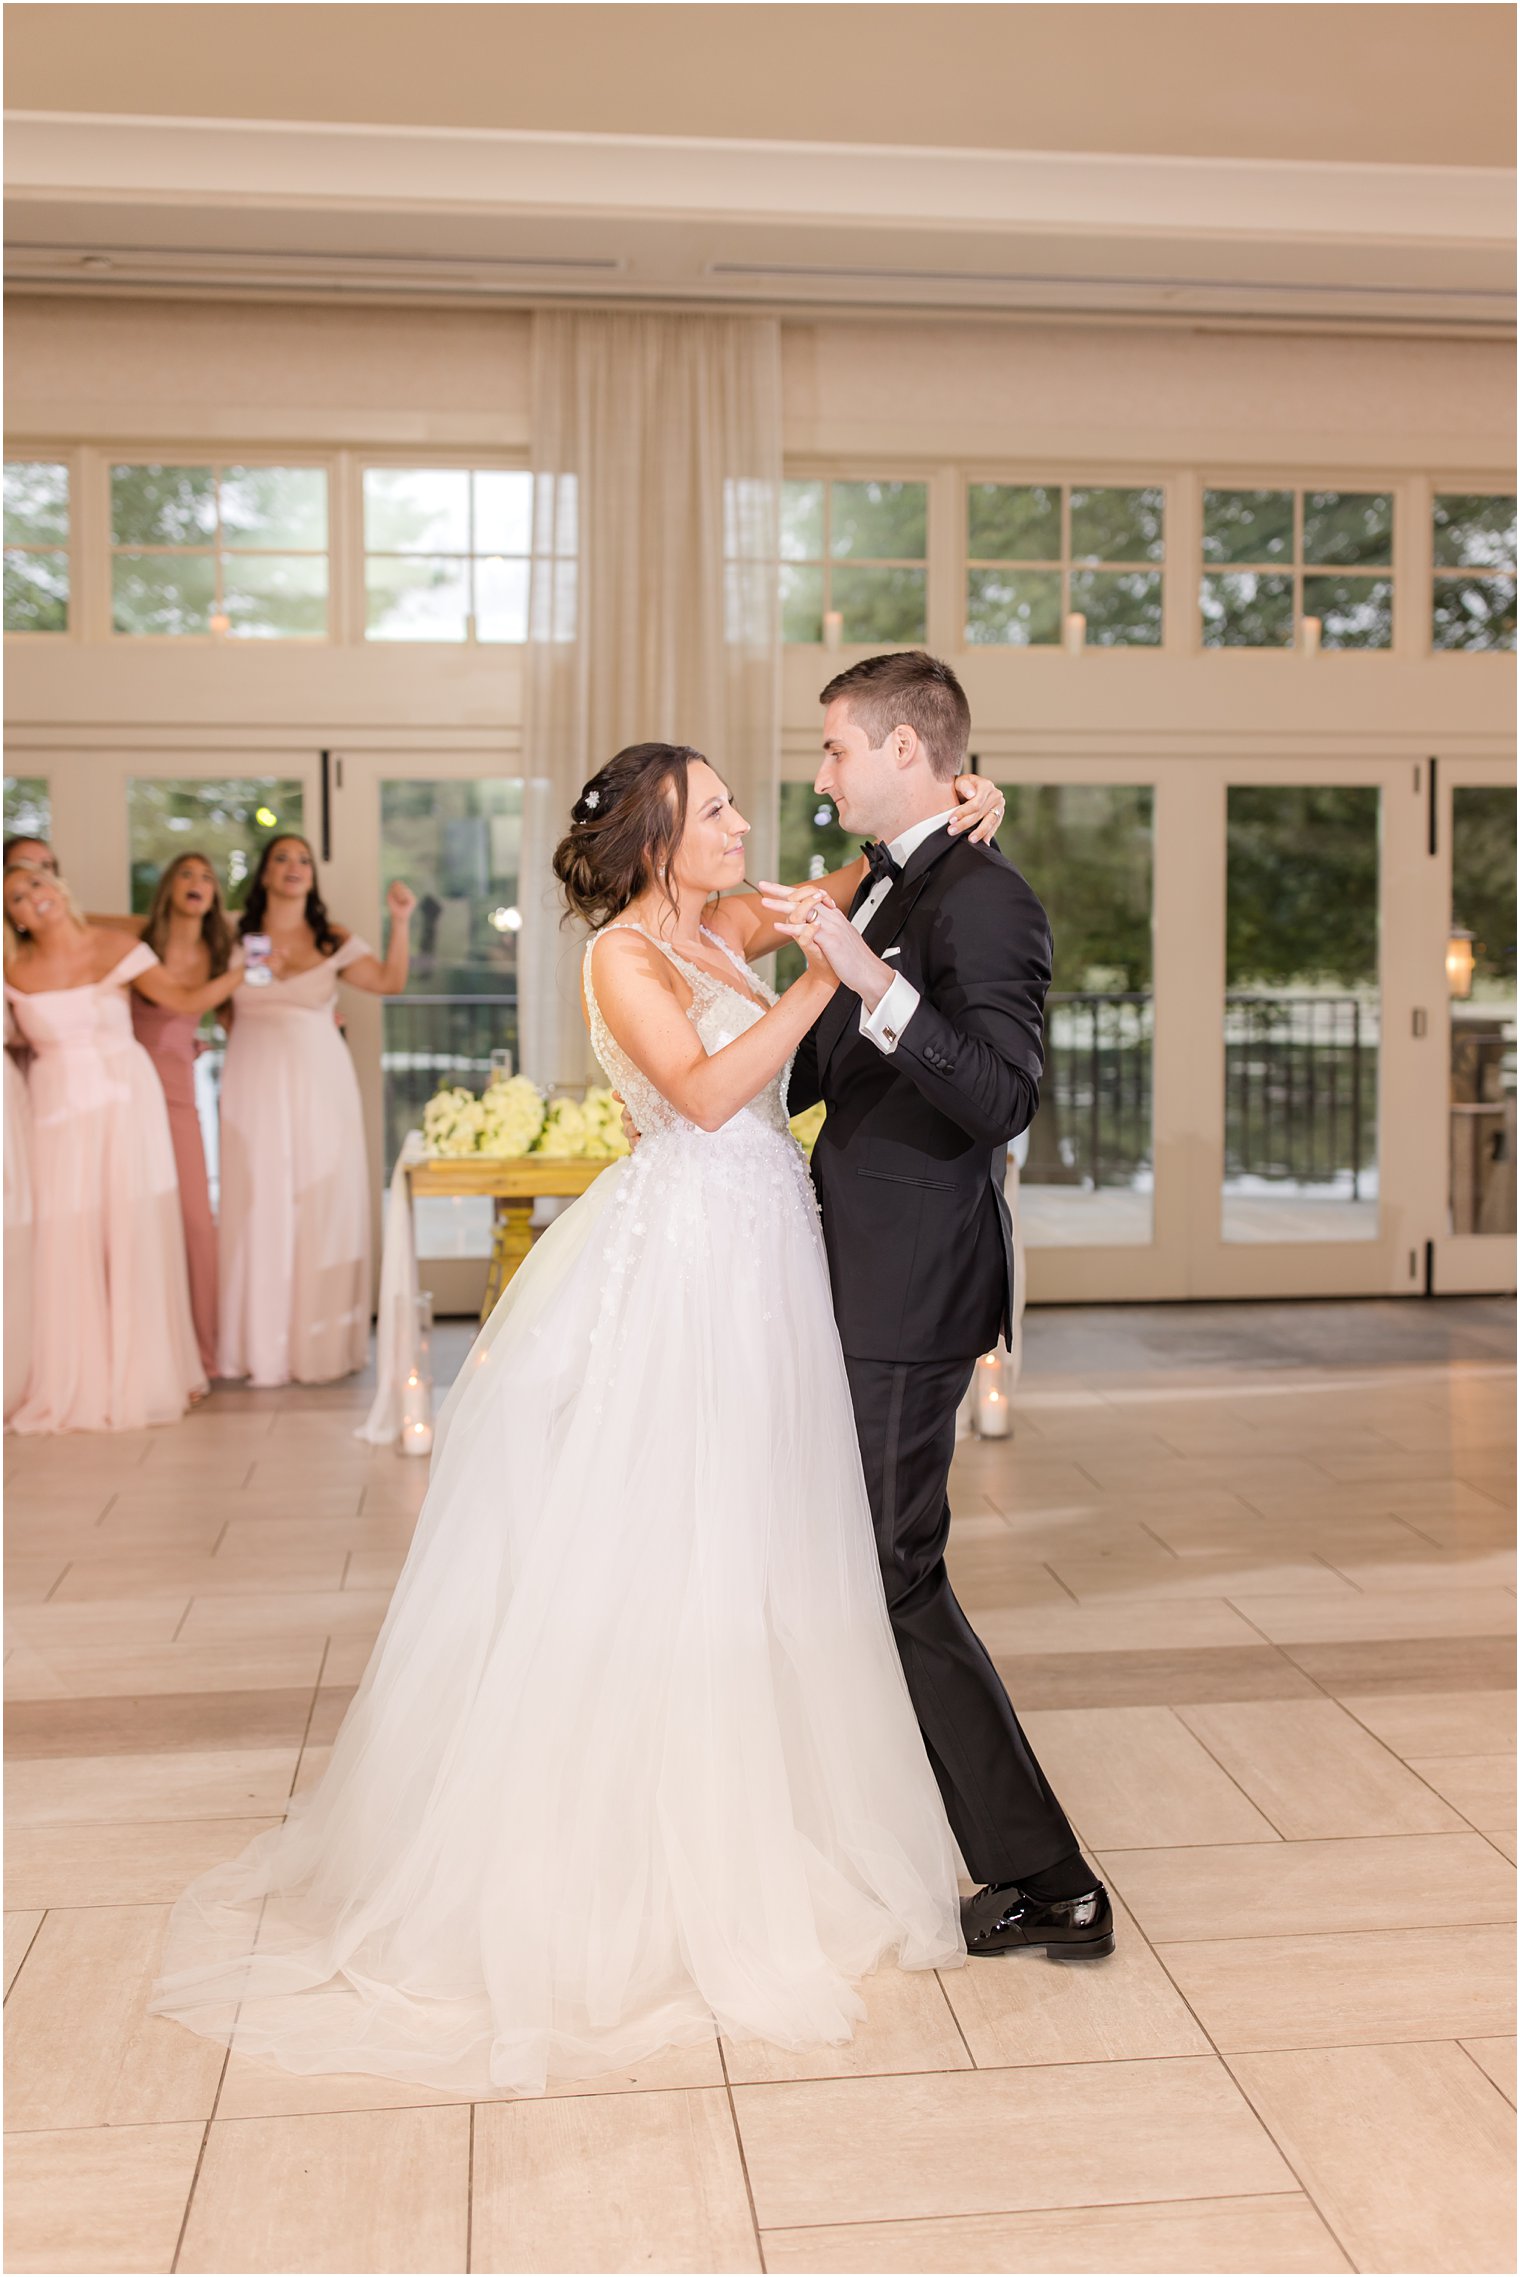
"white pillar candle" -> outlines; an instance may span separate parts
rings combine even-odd
[[[838,650],[842,645],[843,614],[835,609],[823,613],[823,645],[830,650]]]
[[[1084,612],[1070,612],[1063,620],[1063,641],[1066,652],[1071,655],[1081,655],[1085,649],[1086,631],[1086,618]]]
[[[1322,620],[1314,616],[1307,615],[1302,618],[1301,629],[1301,645],[1304,654],[1312,656],[1320,653],[1322,633]]]
[[[1006,1355],[1001,1347],[977,1360],[972,1384],[972,1424],[977,1436],[990,1439],[1009,1437],[1012,1431]]]

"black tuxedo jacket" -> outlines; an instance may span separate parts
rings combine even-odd
[[[969,1358],[991,1349],[1011,1327],[1013,1295],[1011,1224],[1002,1191],[1007,1143],[1034,1119],[1043,1060],[1043,1005],[1050,978],[1051,940],[1046,914],[1026,881],[996,848],[938,831],[918,847],[866,928],[864,940],[919,990],[920,1003],[891,1056],[860,1032],[861,999],[842,986],[798,1049],[788,1094],[792,1114],[823,1099],[828,1111],[812,1157],[842,1348],[851,1358],[916,1362]]]

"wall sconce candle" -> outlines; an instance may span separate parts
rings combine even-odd
[[[1063,643],[1067,654],[1075,656],[1082,654],[1085,648],[1087,619],[1083,612],[1071,612],[1065,616],[1063,624]]]
[[[1322,620],[1314,616],[1304,616],[1301,622],[1301,646],[1304,654],[1310,656],[1320,654],[1323,625]]]
[[[823,644],[827,650],[838,650],[842,643],[843,620],[842,613],[836,610],[825,611],[823,618]]]
[[[1470,997],[1475,968],[1474,935],[1466,928],[1452,927],[1444,959],[1449,994],[1453,999],[1464,1000]]]

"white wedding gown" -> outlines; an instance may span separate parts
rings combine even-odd
[[[176,1905],[154,2009],[296,2072],[367,2072],[456,2091],[519,2090],[628,2068],[663,2047],[722,2033],[795,2047],[847,2039],[864,2009],[852,1982],[889,1954],[915,1970],[961,1960],[956,1853],[904,1683],[884,1603],[813,1193],[785,1114],[785,1074],[714,1134],[677,1115],[609,1038],[592,987],[593,940],[584,967],[594,1050],[642,1130],[641,1144],[547,1230],[504,1294],[447,1399],[415,1542],[321,1784],[239,1857],[203,1876]],[[694,993],[690,1016],[711,1054],[762,1015],[745,965],[725,984],[667,950]]]

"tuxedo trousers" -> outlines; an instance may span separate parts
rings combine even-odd
[[[886,1597],[906,1682],[950,1822],[968,1871],[979,1882],[1007,1884],[1047,1868],[1079,1848],[1078,1842],[1025,1736],[998,1673],[952,1592],[944,1557],[951,1520],[947,1489],[954,1449],[957,1410],[971,1379],[975,1359],[911,1364],[845,1357]]]

